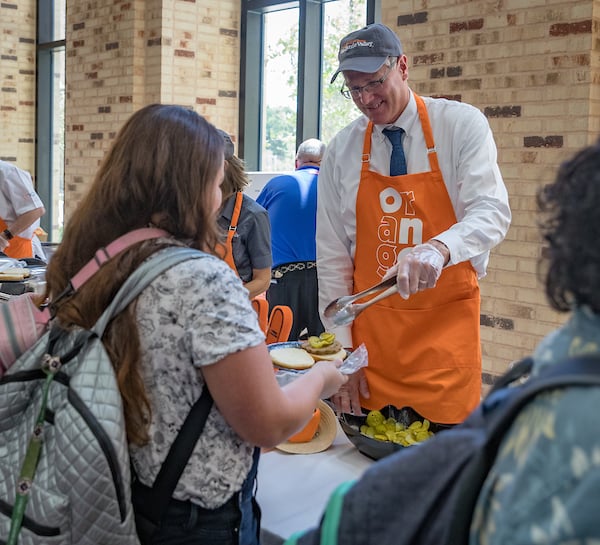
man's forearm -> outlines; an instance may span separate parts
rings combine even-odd
[[[13,236],[17,236],[28,228],[36,221],[44,215],[45,211],[45,207],[40,207],[33,210],[27,212],[17,217],[17,219],[6,226],[10,232]]]

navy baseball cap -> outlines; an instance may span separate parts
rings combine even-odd
[[[369,73],[376,73],[385,62],[388,57],[398,57],[403,54],[401,42],[396,34],[388,27],[380,23],[376,23],[364,27],[345,36],[341,41],[338,55],[339,65],[330,82],[332,84],[340,72],[347,70]]]

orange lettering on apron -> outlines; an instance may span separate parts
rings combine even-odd
[[[470,261],[444,268],[435,288],[414,294],[407,301],[395,294],[365,310],[354,322],[352,328],[354,345],[365,342],[369,355],[369,366],[365,368],[371,396],[361,400],[364,408],[379,409],[389,404],[399,407],[411,406],[426,418],[438,423],[457,423],[463,420],[481,399],[480,297],[476,273]],[[427,147],[431,171],[391,177],[368,170],[373,124],[369,123],[365,134],[361,174],[356,203],[356,221],[357,225],[354,279],[354,294],[379,281],[387,269],[393,265],[402,250],[424,242],[448,228],[457,221],[439,166],[427,110],[422,98],[415,96]]]
[[[33,252],[32,243],[30,239],[23,238],[16,235],[9,241],[9,246],[4,251],[5,254],[10,257],[16,259],[29,258],[33,257]],[[4,220],[0,218],[0,233],[9,227]]]

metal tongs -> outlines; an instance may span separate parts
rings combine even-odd
[[[350,324],[363,310],[375,303],[397,292],[396,280],[396,276],[392,276],[369,288],[363,291],[353,295],[339,297],[327,305],[324,311],[324,316],[332,320],[336,326],[341,326]],[[358,300],[377,292],[382,292],[376,296],[369,300],[363,303],[354,303]]]

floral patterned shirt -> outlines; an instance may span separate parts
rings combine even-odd
[[[598,506],[600,495],[600,419],[597,415],[600,404],[600,386],[558,389],[539,395],[522,410],[503,440],[498,457],[484,484],[478,500],[471,528],[470,545],[585,545],[600,544],[600,522]],[[568,355],[595,354],[600,353],[600,318],[586,308],[575,310],[568,322],[543,340],[534,353],[534,371],[565,359]]]
[[[201,367],[215,364],[228,355],[260,344],[265,340],[246,290],[235,274],[224,261],[208,255],[202,258],[186,261],[173,267],[154,280],[138,298],[136,309],[141,343],[143,376],[152,408],[152,419],[149,430],[151,442],[143,447],[129,446],[138,478],[146,485],[152,485],[178,431],[194,402],[200,397],[204,384]],[[229,426],[217,408],[213,404],[204,429],[174,493],[176,499],[193,501],[203,507],[212,509],[223,505],[235,492],[239,491],[251,467],[254,446],[243,441]]]

